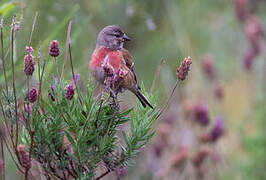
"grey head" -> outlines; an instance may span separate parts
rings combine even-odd
[[[121,50],[123,47],[125,41],[130,41],[130,39],[120,27],[116,25],[108,25],[102,29],[98,35],[96,46],[97,47],[101,46],[106,47],[113,50]]]

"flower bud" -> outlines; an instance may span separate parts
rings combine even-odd
[[[23,145],[19,144],[17,149],[19,162],[20,162],[22,166],[26,168],[31,166],[30,157],[29,158],[29,153],[25,151],[25,145]]]
[[[53,57],[55,57],[59,56],[60,51],[58,41],[57,40],[53,40],[52,42],[51,40],[49,51],[49,55]]]
[[[37,100],[38,94],[37,89],[35,88],[33,88],[29,90],[28,97],[29,102],[33,103]]]
[[[216,75],[216,70],[214,64],[213,59],[211,55],[206,55],[202,58],[201,65],[203,70],[207,77],[212,80],[215,79]]]
[[[176,167],[178,167],[184,163],[188,158],[188,148],[186,147],[182,147],[176,152],[175,151],[171,157],[171,158],[170,162],[171,166]]]
[[[185,80],[186,76],[187,77],[189,70],[190,72],[190,67],[192,63],[191,57],[188,57],[184,59],[181,63],[178,69],[177,70],[176,77],[177,75],[178,79],[182,81]]]
[[[222,100],[224,95],[224,91],[222,85],[220,83],[216,83],[215,86],[215,90],[214,88],[215,93],[215,97],[219,100]]]
[[[202,126],[207,126],[209,123],[209,117],[208,108],[206,104],[200,103],[198,103],[194,105],[193,112],[193,117],[194,121],[198,123]]]
[[[263,30],[262,26],[258,18],[254,16],[250,16],[247,21],[246,25],[245,26],[245,30],[246,36],[249,41],[253,51],[255,55],[259,55],[257,54],[260,53],[262,47],[261,42],[263,38],[264,33]]]
[[[33,73],[35,69],[35,63],[32,55],[31,54],[27,54],[24,58],[24,72],[26,75],[27,76],[32,76]]]
[[[72,100],[72,99],[74,95],[74,90],[73,85],[70,84],[66,86],[65,91],[66,89],[65,96],[68,100]]]
[[[164,149],[164,146],[163,145],[158,143],[159,144],[155,144],[153,147],[153,151],[155,155],[155,157],[159,158],[159,156],[160,158]]]
[[[255,59],[255,55],[256,56],[254,52],[251,50],[250,50],[246,52],[244,56],[243,65],[245,69],[245,70],[249,71],[250,70],[253,63]]]
[[[246,19],[248,15],[248,11],[247,0],[234,0],[235,10],[236,15],[240,22],[241,21],[242,22],[246,20],[244,19]]]
[[[201,148],[198,152],[197,152],[193,158],[193,163],[195,167],[199,167],[204,161],[208,156],[210,153],[210,149],[206,147]]]
[[[216,119],[216,121],[210,133],[211,138],[212,142],[216,142],[223,134],[224,132],[224,128],[222,120],[222,117],[220,116],[219,115]]]

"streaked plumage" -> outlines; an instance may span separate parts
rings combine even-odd
[[[118,90],[120,92],[127,89],[134,93],[138,98],[144,107],[147,105],[152,108],[152,106],[146,98],[142,93],[137,83],[137,79],[134,68],[134,64],[132,60],[132,57],[129,52],[125,49],[123,47],[124,42],[130,40],[125,34],[123,30],[118,26],[112,25],[104,28],[99,34],[97,40],[96,47],[91,57],[89,68],[94,78],[101,83],[104,84],[106,79],[106,74],[103,68],[106,66],[112,70],[112,72],[119,72],[119,83],[115,85],[115,90]]]

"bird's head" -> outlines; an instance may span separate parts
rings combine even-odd
[[[123,47],[125,41],[130,41],[130,39],[120,27],[116,25],[109,25],[102,29],[99,34],[97,39],[97,43],[96,46],[103,46],[109,48],[113,50],[121,50]]]

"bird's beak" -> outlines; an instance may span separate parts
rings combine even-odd
[[[130,41],[131,40],[125,33],[122,38],[123,38],[124,41]]]

